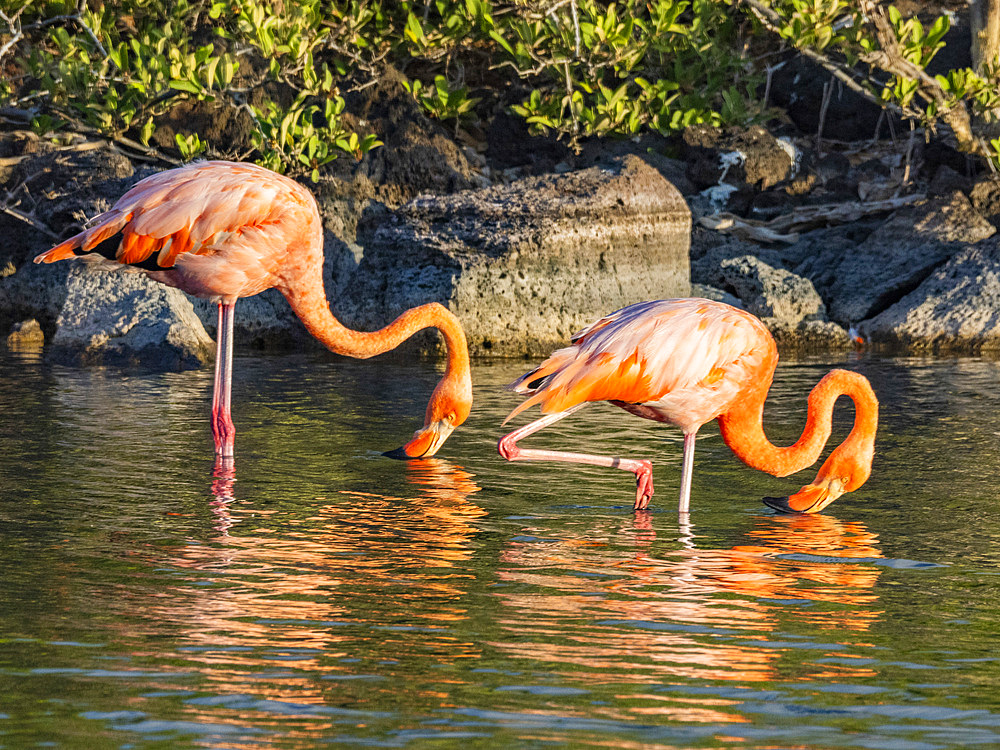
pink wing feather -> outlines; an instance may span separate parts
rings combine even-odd
[[[34,262],[49,263],[78,255],[76,248],[86,252],[116,233],[122,231],[122,240],[115,257],[119,263],[138,264],[157,254],[156,263],[160,268],[172,268],[182,253],[208,254],[216,250],[214,241],[221,232],[223,240],[248,228],[274,222],[280,218],[286,198],[291,198],[291,204],[300,206],[308,199],[303,196],[304,189],[295,182],[256,165],[224,162],[204,162],[154,175],[137,183],[108,211],[95,218],[93,226],[36,257]]]
[[[721,303],[695,298],[638,303],[605,316],[572,337],[573,346],[555,351],[545,362],[510,385],[515,392],[531,395],[507,419],[537,403],[545,414],[564,411],[582,402],[607,400],[650,405],[676,424],[702,424],[717,416],[767,359],[776,359],[776,348],[768,331],[755,316]]]

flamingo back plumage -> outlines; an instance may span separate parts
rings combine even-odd
[[[199,296],[235,297],[252,295],[274,284],[273,276],[284,252],[318,216],[312,194],[296,182],[257,165],[226,162],[202,162],[150,176],[137,183],[106,212],[96,217],[92,226],[36,257],[35,262],[50,263],[87,253],[120,231],[122,237],[113,260],[122,265],[139,265],[156,279]]]
[[[516,408],[507,419],[538,403],[544,413],[563,412],[582,402],[608,400],[626,405],[643,405],[639,413],[676,424],[687,431],[717,417],[752,379],[767,376],[768,383],[777,360],[777,349],[768,331],[755,316],[722,303],[696,298],[644,302],[625,307],[597,321],[574,336],[572,346],[558,350],[539,366],[510,385],[512,390],[530,397]]]

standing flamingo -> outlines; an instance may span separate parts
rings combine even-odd
[[[471,410],[472,390],[466,338],[458,319],[438,302],[409,309],[382,330],[360,333],[343,326],[330,311],[323,286],[323,229],[315,199],[305,187],[290,179],[253,164],[209,161],[163,172],[139,181],[111,209],[95,218],[91,227],[36,257],[35,262],[50,263],[97,250],[91,259],[105,259],[142,270],[152,279],[218,303],[218,328],[212,427],[217,457],[232,457],[235,431],[230,410],[232,362],[233,313],[236,300],[274,287],[281,292],[308,331],[333,353],[364,359],[390,350],[423,328],[436,327],[443,333],[448,351],[447,367],[428,404],[424,424],[406,444],[386,455],[409,458],[433,455]],[[121,244],[105,242],[121,231]]]
[[[762,425],[762,410],[778,359],[775,342],[759,318],[720,302],[694,298],[644,302],[625,307],[595,322],[572,338],[572,346],[554,352],[545,362],[510,385],[515,392],[531,395],[503,421],[538,403],[546,415],[504,436],[499,443],[499,453],[507,460],[556,460],[619,468],[636,474],[635,510],[647,507],[653,492],[651,461],[576,453],[520,448],[516,442],[567,416],[591,401],[608,401],[638,416],[675,425],[683,429],[684,443],[679,512],[688,513],[696,433],[703,424],[717,417],[725,444],[747,465],[777,476],[786,476],[815,463],[830,435],[833,406],[839,395],[848,395],[854,402],[856,415],[852,431],[823,464],[814,482],[787,498],[764,498],[768,505],[784,512],[817,513],[844,493],[860,488],[870,475],[879,405],[867,379],[851,371],[833,370],[823,377],[809,395],[807,423],[800,439],[789,447],[776,447],[765,436]]]

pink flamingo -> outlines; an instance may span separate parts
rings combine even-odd
[[[254,165],[211,160],[163,172],[139,181],[108,211],[96,217],[90,227],[35,258],[35,262],[47,263],[80,256],[136,267],[155,280],[218,303],[217,351],[211,422],[217,457],[233,456],[235,430],[231,416],[232,341],[235,301],[273,287],[280,291],[309,332],[334,353],[363,359],[392,350],[420,329],[435,327],[444,335],[448,353],[447,367],[428,403],[423,427],[403,446],[387,454],[399,459],[434,455],[454,429],[465,421],[471,409],[472,393],[467,342],[459,320],[443,306],[434,302],[407,310],[389,325],[375,332],[358,332],[344,327],[331,313],[323,286],[323,236],[320,215],[313,195],[296,181]],[[120,232],[121,244],[104,243]]]
[[[635,415],[681,427],[684,436],[679,512],[688,513],[696,433],[707,421],[718,419],[724,442],[745,464],[776,476],[786,476],[815,463],[830,435],[833,406],[840,394],[852,398],[856,414],[852,431],[823,464],[814,482],[787,498],[764,498],[768,505],[784,512],[817,513],[844,493],[858,489],[870,476],[879,405],[867,379],[851,371],[832,370],[809,393],[807,422],[799,441],[788,447],[776,447],[766,438],[762,424],[762,410],[778,359],[775,342],[760,320],[748,313],[715,301],[694,298],[644,302],[623,308],[595,322],[572,338],[572,346],[554,352],[547,360],[509,386],[516,392],[529,395],[505,420],[538,403],[545,415],[500,439],[498,450],[506,460],[555,460],[618,468],[635,473],[637,484],[634,508],[646,508],[653,494],[652,465],[648,460],[522,448],[516,442],[563,418],[592,401],[608,401]]]

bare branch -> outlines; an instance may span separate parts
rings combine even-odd
[[[864,98],[881,107],[887,108],[896,114],[903,115],[902,111],[894,105],[883,101],[872,92],[859,83],[853,76],[855,72],[850,67],[836,61],[821,53],[806,47],[794,47],[797,51],[825,69],[850,89]],[[776,12],[756,0],[741,0],[755,15],[764,27],[776,35],[780,33],[779,27],[781,20]]]
[[[952,105],[940,82],[918,66],[905,59],[900,50],[898,40],[884,9],[872,0],[859,0],[859,7],[874,24],[880,50],[861,56],[862,60],[896,76],[918,82],[920,95],[937,106],[942,117],[954,134],[960,150],[971,153],[981,153],[980,144],[973,134],[970,117],[964,105],[960,101]]]
[[[877,38],[882,49],[873,53],[861,55],[860,60],[895,76],[918,81],[919,85],[918,93],[927,101],[935,103],[944,122],[953,135],[960,150],[981,155],[987,154],[972,133],[970,116],[963,105],[952,106],[940,83],[922,69],[906,60],[899,51],[898,41],[883,8],[871,0],[859,0],[860,9],[875,23]],[[920,119],[921,113],[881,99],[854,79],[851,68],[807,47],[795,47],[799,52],[827,70],[852,90],[871,102],[901,117]],[[768,30],[775,34],[779,34],[781,20],[777,13],[757,0],[739,0],[745,4]]]
[[[30,225],[52,239],[57,241],[61,238],[47,226],[36,218],[28,214],[22,212],[4,203],[0,203],[0,211],[18,219]]]
[[[12,34],[11,39],[4,43],[0,48],[0,59],[24,37],[18,19],[24,8],[22,8],[10,17],[0,9],[0,18],[6,23]]]
[[[77,13],[74,19],[84,30],[96,46],[102,57],[107,57],[108,53],[105,49],[92,29],[86,23],[83,19],[83,14],[86,9],[86,0],[79,0]]]

